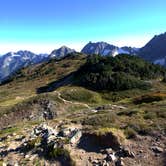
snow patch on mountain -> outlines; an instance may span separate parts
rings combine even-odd
[[[164,58],[160,58],[162,59],[158,59],[154,61],[154,64],[163,65],[165,65],[166,60],[165,62],[166,59]]]

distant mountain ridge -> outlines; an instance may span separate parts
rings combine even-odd
[[[35,54],[29,51],[22,51],[14,52],[10,52],[2,56],[0,56],[0,81],[2,81],[8,78],[11,74],[24,67],[26,67],[30,65],[36,64],[47,61],[53,58],[61,58],[65,56],[70,53],[75,52],[77,52],[76,51],[65,46],[64,46],[60,48],[56,50],[55,50],[50,54]]]
[[[46,54],[39,54],[37,55],[29,51],[19,51],[15,53],[14,52],[10,52],[6,54],[5,55],[0,57],[0,80],[4,80],[7,77],[12,73],[23,67],[25,67],[32,64],[36,64],[47,60],[48,55]]]
[[[155,64],[160,64],[158,65],[166,66],[166,33],[162,33],[164,34],[157,35],[152,38],[145,46],[141,48],[130,47],[124,46],[126,47],[119,47],[109,44],[105,42],[90,42],[84,46],[82,50],[81,49],[81,53],[90,55],[91,54],[98,54],[104,56],[113,56],[113,57],[119,54],[127,54],[132,55],[139,56],[142,58]],[[11,52],[8,53],[0,56],[0,82],[5,79],[13,73],[22,68],[31,65],[36,64],[47,61],[53,58],[60,59],[64,57],[68,54],[77,52],[75,50],[65,46],[62,46],[61,48],[53,50],[50,54],[35,54],[29,51],[19,51],[15,53]]]
[[[89,54],[97,54],[105,56],[113,56],[113,57],[119,54],[124,54],[137,55],[139,50],[138,48],[126,47],[119,47],[109,44],[105,42],[98,42],[94,43],[90,42],[88,44],[84,46],[84,47],[81,51],[82,53]]]

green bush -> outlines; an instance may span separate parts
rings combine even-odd
[[[146,135],[150,134],[152,129],[151,129],[150,125],[149,127],[147,123],[139,122],[130,122],[128,125],[128,127],[132,129],[136,132],[141,135]]]
[[[41,143],[42,139],[41,137],[38,137],[34,139],[28,141],[26,147],[27,150],[31,150],[35,148],[37,145]]]
[[[59,157],[59,159],[62,158],[64,163],[66,163],[70,166],[75,166],[75,163],[71,157],[69,151],[61,147],[57,147],[57,148],[50,147],[48,150],[47,155],[48,158],[54,160],[58,160]]]
[[[137,57],[125,55],[121,55],[114,57],[103,57],[98,55],[94,55],[89,57],[85,65],[84,65],[75,73],[76,83],[77,84],[96,90],[110,90],[115,91],[131,89],[135,88],[144,89],[151,87],[149,83],[146,82],[147,79],[155,79],[159,77],[163,77],[165,72],[166,72],[165,69],[156,65],[151,64]]]
[[[67,158],[69,157],[69,152],[66,150],[62,148],[56,148],[52,149],[49,153],[49,157],[52,158],[56,158],[61,156],[65,156],[63,157]]]
[[[122,111],[116,114],[120,116],[126,115],[124,116],[129,116],[130,117],[138,113],[138,110],[126,110]]]
[[[157,117],[156,113],[154,112],[149,112],[151,111],[147,112],[144,116],[144,119],[153,119]]]
[[[152,95],[145,95],[134,99],[133,102],[135,104],[149,103],[156,102],[154,101],[159,101],[163,100],[163,97],[162,96]]]

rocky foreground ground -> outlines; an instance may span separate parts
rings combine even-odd
[[[106,134],[102,136],[96,135],[93,133],[88,133],[83,129],[81,125],[71,124],[66,124],[62,121],[57,124],[52,122],[44,122],[38,125],[34,125],[32,129],[27,127],[16,133],[8,134],[0,138],[0,165],[4,166],[33,165],[58,165],[97,166],[123,166],[127,165],[142,166],[147,165],[151,166],[164,165],[166,161],[165,154],[166,147],[165,136],[161,134],[155,133],[153,137],[151,136],[138,136],[133,140],[121,140],[120,137],[113,132],[110,131]]]

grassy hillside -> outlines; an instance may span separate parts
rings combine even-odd
[[[60,79],[77,70],[81,65],[85,63],[86,59],[86,56],[78,53],[77,55],[77,53],[73,55],[72,54],[67,56],[66,58],[59,60],[54,59],[49,61],[50,62],[45,63],[37,64],[39,65],[30,66],[17,72],[14,76],[11,77],[10,81],[7,82],[0,85],[0,108],[1,110],[7,107],[9,107],[21,102],[28,98],[33,96],[36,95],[36,89],[52,82]]]

